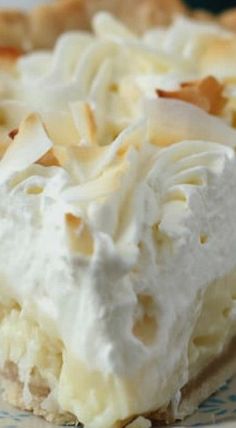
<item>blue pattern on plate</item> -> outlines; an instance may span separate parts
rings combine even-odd
[[[235,377],[222,386],[217,393],[212,396],[201,405],[195,415],[188,418],[184,423],[178,424],[185,427],[210,426],[215,426],[220,427],[223,422],[230,421],[235,421],[235,428],[236,426],[236,377]]]
[[[224,421],[234,421],[235,426],[236,428],[236,376],[234,379],[229,381],[221,387],[219,391],[202,404],[195,414],[182,423],[174,425],[176,428],[181,427],[204,427],[208,426],[210,428],[221,428]],[[1,401],[0,402],[0,428],[55,428],[55,425],[49,424],[40,418],[36,418],[29,413],[15,410]]]

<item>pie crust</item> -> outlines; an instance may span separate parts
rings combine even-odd
[[[189,415],[192,414],[199,404],[212,394],[224,383],[226,379],[230,379],[236,372],[236,362],[235,358],[236,348],[236,336],[231,341],[228,347],[197,375],[196,378],[192,379],[184,386],[180,392],[180,399],[177,405],[170,403],[167,408],[160,409],[156,412],[144,415],[151,420],[163,424],[169,424],[178,420],[182,420]],[[79,422],[73,415],[67,412],[62,414],[54,413],[48,413],[43,407],[43,402],[47,397],[50,392],[49,388],[42,379],[38,382],[30,384],[30,391],[33,399],[28,407],[25,404],[23,398],[23,386],[18,377],[18,368],[16,364],[9,361],[5,366],[1,374],[1,384],[3,388],[3,395],[7,402],[15,407],[25,410],[32,411],[35,415],[44,417],[48,421],[58,424],[75,425]],[[119,424],[119,428],[126,426],[130,422],[132,418]]]

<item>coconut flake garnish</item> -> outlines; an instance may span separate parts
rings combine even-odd
[[[138,417],[126,426],[126,428],[150,428],[151,426],[152,425],[150,420],[144,417],[140,416]]]
[[[53,145],[52,141],[50,140],[38,114],[31,114],[20,124],[19,131],[5,153],[0,163],[0,181],[3,181],[8,178],[11,173],[22,171],[37,161],[51,149]]]
[[[144,114],[148,120],[149,126],[149,138],[152,143],[159,146],[166,146],[186,140],[199,140],[211,142],[215,142],[236,148],[236,130],[231,127],[221,119],[216,116],[209,114],[199,107],[181,100],[162,98],[158,98],[155,100],[145,100],[143,109]]]
[[[56,156],[54,149],[53,148],[51,149],[39,159],[36,163],[43,166],[47,167],[54,166],[60,166],[60,163]]]
[[[180,88],[176,90],[167,90],[157,89],[156,91],[158,96],[162,98],[177,99],[188,102],[201,108],[207,112],[214,115],[218,115],[221,113],[227,102],[227,98],[223,96],[224,85],[220,83],[217,79],[212,76],[208,76],[202,79],[194,81],[184,82],[180,84]]]
[[[79,133],[81,138],[84,143],[95,144],[96,142],[97,127],[95,117],[90,105],[88,102],[79,101],[71,104],[71,109],[74,120],[75,125]]]

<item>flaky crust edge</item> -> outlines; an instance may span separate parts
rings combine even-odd
[[[211,362],[206,367],[201,370],[197,376],[189,381],[180,391],[179,396],[179,400],[174,400],[165,407],[151,413],[144,414],[145,417],[151,420],[156,424],[167,425],[183,419],[194,412],[200,404],[236,373],[236,335],[224,350]],[[38,416],[45,418],[48,422],[53,422],[57,424],[77,425],[79,422],[74,415],[67,412],[63,413],[51,413],[45,410],[42,405],[43,401],[51,390],[43,382],[41,385],[31,384],[30,388],[33,399],[29,405],[25,405],[23,397],[23,385],[19,382],[18,375],[18,368],[15,363],[8,362],[1,374],[1,383],[4,392],[3,396],[8,403],[23,410],[27,410]],[[115,428],[123,428],[139,415],[135,415],[127,420],[118,422]]]

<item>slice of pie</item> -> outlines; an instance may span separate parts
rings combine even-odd
[[[122,426],[138,415],[146,415],[167,422],[184,418],[236,371],[236,153],[236,35],[212,24],[203,24],[180,17],[167,29],[155,29],[138,37],[109,14],[101,13],[93,19],[93,32],[72,32],[62,36],[53,51],[41,51],[19,57],[1,67],[0,78],[0,318],[0,365],[5,397],[10,403],[56,422],[81,423],[90,428],[108,428]]]

